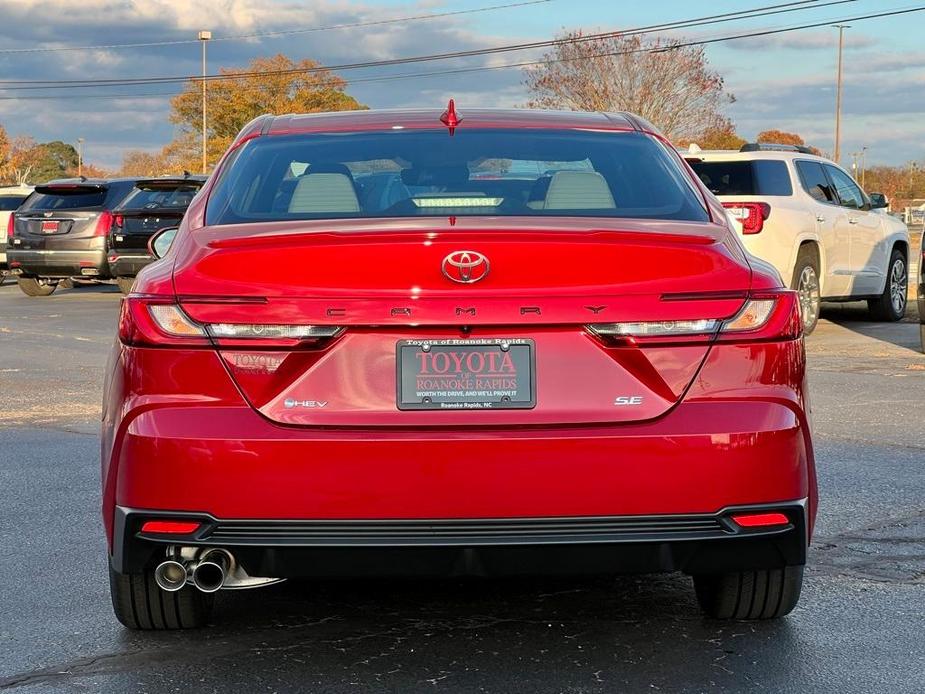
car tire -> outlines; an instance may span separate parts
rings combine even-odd
[[[775,619],[790,613],[798,603],[801,591],[803,576],[803,566],[788,566],[780,568],[701,575],[694,575],[693,580],[698,603],[705,614],[712,618],[744,620]]]
[[[908,298],[908,268],[905,255],[898,249],[893,249],[887,269],[886,281],[883,293],[880,297],[868,300],[868,306],[871,317],[874,321],[893,322],[899,321],[905,316]]]
[[[126,627],[133,630],[174,630],[198,628],[207,624],[214,602],[214,595],[202,592],[189,585],[173,593],[161,589],[156,583],[153,571],[149,570],[140,573],[120,574],[110,568],[110,590],[115,617]]]
[[[131,292],[135,282],[135,277],[117,277],[116,282],[120,291],[123,295],[127,295]]]
[[[17,278],[17,282],[20,290],[28,296],[32,297],[47,296],[53,293],[58,285],[58,281],[49,280],[45,280],[38,278]]]
[[[819,270],[817,256],[809,246],[804,246],[799,251],[796,262],[791,286],[798,294],[800,306],[800,313],[803,320],[803,330],[805,335],[811,334],[817,325],[820,311],[821,299],[821,291],[819,279]]]

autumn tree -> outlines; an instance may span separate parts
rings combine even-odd
[[[31,181],[32,172],[35,167],[35,157],[37,145],[31,137],[19,136],[9,141],[4,159],[0,159],[0,179],[3,183],[22,186]]]
[[[122,176],[138,176],[151,177],[170,173],[169,166],[163,151],[154,153],[141,150],[129,150],[124,153],[121,167],[117,173]]]
[[[525,68],[524,83],[531,95],[529,107],[589,111],[629,111],[643,117],[664,131],[672,141],[695,140],[709,130],[723,127],[727,122],[721,115],[721,109],[735,99],[725,91],[722,77],[710,67],[702,47],[682,46],[679,40],[618,35],[589,39],[579,31],[565,33],[537,65]]]
[[[306,59],[296,62],[281,54],[271,57],[254,59],[246,68],[222,68],[219,73],[230,77],[207,82],[208,160],[212,163],[219,158],[242,127],[256,116],[266,113],[307,113],[361,109],[366,108],[345,92],[346,82],[314,61]],[[163,152],[171,165],[197,171],[201,166],[201,145],[202,127],[201,80],[191,80],[180,94],[172,99],[171,121],[179,126],[180,134]]]
[[[738,135],[732,122],[727,120],[707,130],[694,139],[683,138],[676,143],[679,147],[686,147],[694,143],[704,150],[739,150],[747,141]]]
[[[757,136],[756,141],[760,143],[777,144],[797,146],[808,146],[803,138],[798,134],[774,129],[761,132]],[[809,146],[812,153],[821,156],[822,152],[815,147]]]

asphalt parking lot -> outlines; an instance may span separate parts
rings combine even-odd
[[[114,329],[119,295],[113,286],[62,290],[45,299],[28,299],[8,283],[0,291],[0,690],[140,692],[187,691],[472,691],[509,692],[720,691],[919,692],[925,689],[925,647],[925,366],[916,323],[873,324],[858,307],[828,309],[808,342],[821,505],[803,600],[792,616],[773,623],[716,623],[699,616],[688,579],[680,576],[601,578],[575,580],[306,583],[286,583],[256,592],[220,594],[213,629],[186,633],[149,634],[124,631],[111,615],[99,505],[97,424],[102,370]]]

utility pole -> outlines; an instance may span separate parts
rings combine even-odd
[[[834,160],[837,164],[840,159],[841,137],[841,119],[842,97],[842,86],[844,34],[844,30],[851,27],[849,25],[834,25],[839,31],[837,67],[836,92],[835,136],[834,137]]]
[[[212,37],[211,31],[203,30],[198,32],[198,39],[201,43],[202,47],[202,148],[202,173],[207,174],[207,108],[206,85],[206,44]]]
[[[83,158],[82,153],[82,149],[84,138],[80,137],[77,139],[78,169],[78,177],[82,177],[82,162]]]
[[[861,187],[866,190],[866,153],[868,149],[868,146],[863,146],[860,154],[861,156]]]

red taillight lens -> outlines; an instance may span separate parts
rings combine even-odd
[[[791,523],[785,514],[777,512],[771,512],[769,513],[744,513],[734,514],[731,516],[732,520],[740,526],[747,528],[777,526]]]
[[[189,521],[153,520],[144,522],[141,528],[141,533],[178,534],[189,534],[194,532],[200,528],[201,523]]]
[[[94,233],[95,236],[107,236],[109,233],[113,223],[113,214],[107,210],[100,213]]]
[[[727,209],[732,217],[742,224],[742,233],[747,235],[760,233],[763,229],[764,223],[768,218],[771,210],[770,205],[762,203],[722,202],[723,206]]]
[[[14,235],[15,231],[15,213],[11,213],[8,220],[7,230],[6,231],[8,239],[12,239]]]
[[[114,215],[113,217],[112,228],[114,231],[122,228],[124,224],[124,215]]]
[[[211,345],[203,327],[190,320],[170,298],[140,297],[129,296],[122,300],[119,324],[119,338],[122,343],[129,346],[146,347],[178,346],[205,347]]]
[[[289,348],[295,350],[310,348],[318,348],[343,332],[343,328],[336,326],[261,324],[211,323],[199,322],[190,317],[177,303],[168,298],[145,296],[127,296],[122,303],[119,325],[119,335],[122,343],[131,346],[208,346],[213,344],[218,347],[244,347],[255,350]]]

